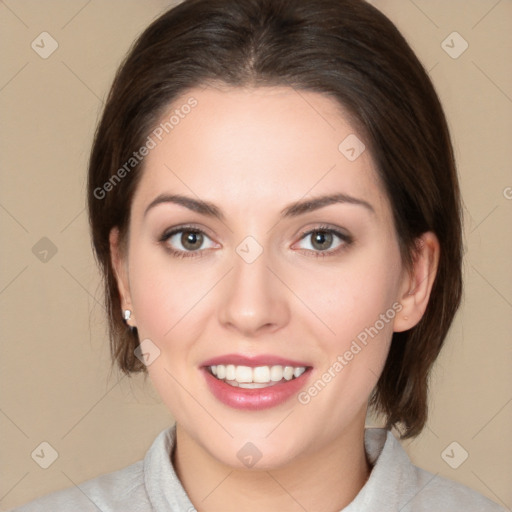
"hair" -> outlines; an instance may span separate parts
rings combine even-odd
[[[418,237],[429,230],[436,234],[440,244],[440,258],[427,309],[419,323],[408,331],[393,333],[390,349],[384,368],[370,399],[370,405],[374,411],[385,416],[387,428],[398,428],[403,438],[417,436],[427,420],[428,376],[461,301],[462,289],[462,224],[459,186],[448,127],[440,102],[427,73],[401,34],[387,17],[364,0],[187,0],[157,18],[136,41],[116,74],[95,137],[90,158],[88,184],[88,210],[95,254],[103,275],[112,359],[124,373],[147,371],[134,352],[139,345],[137,332],[130,329],[122,319],[120,296],[111,260],[109,232],[117,226],[122,242],[127,239],[132,199],[144,167],[143,161],[121,175],[121,168],[144,143],[173,101],[192,89],[214,83],[235,87],[289,86],[299,90],[316,92],[334,98],[356,125],[370,152],[391,205],[403,263],[410,269],[416,253]]]

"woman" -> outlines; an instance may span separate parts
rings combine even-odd
[[[177,423],[160,434],[142,462],[35,501],[18,510],[155,510],[159,511],[300,510],[336,511],[503,510],[478,493],[413,466],[390,430],[394,426],[404,439],[419,435],[427,419],[427,378],[461,300],[461,233],[459,188],[446,120],[430,80],[408,45],[388,19],[362,0],[188,0],[161,16],[143,33],[116,75],[95,139],[89,167],[89,213],[95,251],[105,279],[113,359],[125,373],[146,371]],[[386,429],[364,429],[368,408],[384,417]]]

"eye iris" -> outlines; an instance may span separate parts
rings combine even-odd
[[[194,250],[199,248],[202,244],[203,238],[201,233],[194,232],[188,231],[184,231],[181,237],[181,242],[184,247],[189,250]]]
[[[313,245],[316,249],[320,250],[324,250],[328,248],[332,243],[333,234],[323,231],[318,231],[313,234]]]

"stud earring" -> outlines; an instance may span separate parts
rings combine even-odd
[[[128,320],[130,320],[132,316],[132,314],[131,310],[127,309],[122,311],[122,316],[126,324],[129,328],[132,333],[136,333],[137,332],[137,328],[134,326],[128,324]]]

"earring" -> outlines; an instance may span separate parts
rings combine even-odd
[[[125,310],[123,310],[122,315],[125,322],[129,328],[132,333],[136,333],[137,332],[137,328],[134,326],[132,326],[127,323],[131,318],[132,314],[131,310],[127,309]]]

